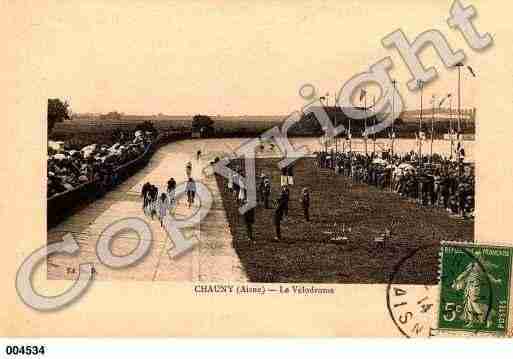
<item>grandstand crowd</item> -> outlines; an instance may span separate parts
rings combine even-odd
[[[443,208],[452,214],[464,217],[474,217],[475,175],[473,165],[464,162],[464,150],[459,150],[456,161],[437,154],[430,156],[426,155],[419,157],[414,151],[404,154],[398,154],[392,155],[386,151],[379,156],[373,153],[369,154],[354,153],[338,153],[323,151],[316,153],[318,167],[332,169],[337,173],[351,178],[353,183],[363,183],[377,187],[383,190],[393,191],[402,196],[410,198],[420,204]]]
[[[54,196],[73,189],[83,184],[97,180],[103,189],[107,189],[117,183],[118,168],[138,158],[144,153],[155,138],[156,132],[139,130],[137,131],[120,133],[115,144],[111,146],[96,144],[91,144],[80,149],[71,149],[65,142],[50,143],[48,148],[47,169],[47,198],[49,199]]]

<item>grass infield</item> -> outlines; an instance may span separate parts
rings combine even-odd
[[[296,161],[294,172],[295,185],[291,186],[288,218],[282,222],[282,241],[274,241],[275,233],[272,223],[273,209],[264,209],[262,205],[257,206],[254,229],[255,241],[248,241],[243,217],[239,214],[235,196],[228,191],[226,178],[216,176],[233,238],[234,247],[251,282],[330,283],[388,283],[394,274],[393,282],[399,284],[436,284],[438,272],[438,253],[441,240],[474,242],[474,224],[472,220],[452,218],[444,210],[430,207],[420,207],[413,201],[393,193],[363,184],[351,184],[350,179],[331,171],[317,168],[313,158],[304,158]],[[280,171],[277,164],[280,159],[259,157],[256,161],[256,174],[263,172],[270,176],[272,184],[272,199],[277,199],[280,188]],[[310,188],[310,222],[304,221],[300,198],[302,187]],[[383,242],[376,241],[387,229],[391,229],[391,236]],[[333,241],[332,238],[345,234],[347,241]],[[407,260],[403,260],[420,247],[424,248]]]

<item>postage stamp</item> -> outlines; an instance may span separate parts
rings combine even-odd
[[[438,329],[453,331],[466,331],[478,333],[494,333],[498,335],[504,335],[508,329],[509,302],[511,278],[512,249],[507,247],[482,245],[466,243],[442,243],[441,249],[440,294],[438,321]]]

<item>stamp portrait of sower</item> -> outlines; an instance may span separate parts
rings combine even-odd
[[[511,251],[506,248],[459,244],[451,247],[443,245],[441,252],[442,269],[440,287],[440,303],[438,323],[440,329],[459,330],[481,332],[494,332],[498,334],[503,334],[507,327],[509,292],[510,284]]]

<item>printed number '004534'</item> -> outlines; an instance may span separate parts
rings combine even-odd
[[[45,353],[45,349],[46,349],[44,345],[38,345],[40,346],[34,345],[7,345],[5,351],[8,356],[11,355],[44,355]]]

